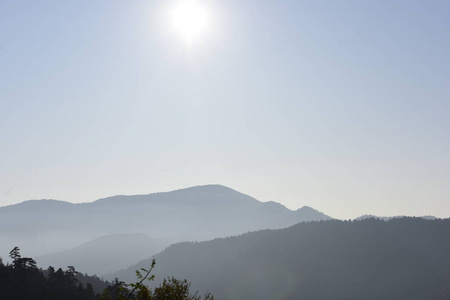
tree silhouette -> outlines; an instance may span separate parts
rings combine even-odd
[[[0,258],[0,300],[7,300],[11,299],[18,300],[24,299],[29,300],[58,300],[62,299],[69,300],[93,300],[95,296],[92,284],[84,288],[82,284],[78,282],[77,277],[78,274],[74,267],[68,267],[68,270],[64,271],[60,268],[56,271],[53,267],[49,267],[46,271],[37,268],[36,263],[34,259],[20,256],[20,250],[17,246],[10,251],[9,255],[12,260],[12,264],[5,265]],[[43,275],[45,271],[47,276]]]
[[[113,284],[108,287],[100,296],[100,300],[128,300],[132,299],[139,300],[202,300],[202,297],[197,292],[191,294],[190,289],[191,283],[186,280],[179,280],[173,277],[166,279],[164,279],[162,284],[153,290],[148,288],[144,283],[145,279],[150,281],[154,280],[154,275],[149,275],[155,266],[155,260],[153,259],[149,269],[142,268],[136,271],[138,282],[127,285],[133,289],[129,290],[124,282],[120,281],[116,278]],[[214,298],[211,293],[204,294],[204,300],[213,300]]]

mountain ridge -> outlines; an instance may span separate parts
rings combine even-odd
[[[352,219],[358,221],[356,220],[373,219],[377,219],[387,221],[393,219],[409,217],[407,216],[402,215],[394,216],[378,216],[369,214],[365,214],[354,219]],[[439,219],[434,216],[429,215],[426,215],[422,216],[417,216],[417,218],[419,218],[431,220],[437,219]]]
[[[262,230],[230,237],[201,242],[187,242],[174,244],[152,257],[117,273],[109,275],[128,282],[133,280],[135,270],[149,265],[152,259],[156,259],[156,268],[154,274],[158,282],[169,275],[178,278],[189,278],[193,284],[193,288],[201,292],[210,291],[219,298],[224,300],[283,299],[289,300],[300,299],[342,300],[347,299],[387,300],[408,299],[414,300],[435,299],[442,293],[450,291],[450,284],[448,280],[450,264],[450,219],[429,220],[420,218],[405,217],[386,221],[375,219],[368,219],[357,221],[346,221],[334,220],[298,223],[287,228]]]
[[[73,204],[58,200],[26,201],[14,206],[0,207],[0,253],[8,253],[14,246],[18,246],[30,256],[40,256],[72,249],[84,243],[106,235],[143,233],[153,238],[165,240],[166,246],[173,242],[188,241],[201,241],[234,235],[256,230],[282,228],[304,221],[332,219],[330,217],[313,209],[307,214],[301,214],[275,202],[261,202],[252,197],[221,185],[204,185],[172,191],[141,195],[122,196],[118,195],[101,199],[93,202]],[[156,253],[148,253],[149,257]]]
[[[133,234],[112,234],[100,237],[86,242],[74,248],[62,251],[51,253],[36,257],[37,264],[45,269],[49,266],[53,266],[55,269],[60,268],[65,268],[69,262],[73,266],[79,271],[92,275],[101,275],[113,272],[129,266],[139,260],[147,258],[150,253],[157,253],[164,249],[168,244],[164,241],[158,240],[141,233],[135,233]],[[114,263],[119,261],[121,263]]]

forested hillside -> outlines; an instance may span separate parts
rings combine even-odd
[[[20,248],[16,247],[9,253],[12,263],[4,264],[0,257],[0,300],[7,300],[121,300],[167,300],[171,299],[178,300],[213,300],[214,296],[210,293],[205,293],[203,297],[190,289],[191,285],[186,279],[182,280],[172,277],[163,280],[158,287],[148,289],[144,282],[155,280],[152,274],[155,264],[154,259],[149,269],[136,270],[136,282],[127,284],[117,279],[111,282],[104,281],[96,276],[83,275],[76,271],[73,266],[69,266],[65,272],[61,269],[56,270],[50,266],[46,271],[37,268],[35,259],[28,257],[21,257]]]
[[[227,238],[198,243],[182,243],[174,245],[154,257],[158,263],[155,273],[158,278],[162,278],[170,274],[178,277],[191,279],[196,289],[212,291],[219,299],[248,300],[255,299],[307,299],[311,300],[342,299],[412,299],[450,299],[450,219],[427,220],[420,218],[399,218],[386,221],[371,219],[357,221],[328,221],[301,223],[286,229],[260,231]],[[116,275],[123,280],[131,279],[134,270],[142,266],[147,266],[149,261],[142,262]]]
[[[95,276],[83,275],[77,272],[73,266],[69,266],[65,271],[60,268],[56,270],[51,266],[46,270],[39,269],[36,265],[36,261],[33,258],[21,256],[19,247],[15,247],[9,254],[12,264],[5,264],[0,257],[0,299],[5,300],[85,300],[90,300],[95,299],[96,295],[105,289],[110,284]]]

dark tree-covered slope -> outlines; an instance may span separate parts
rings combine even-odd
[[[73,266],[69,266],[65,272],[60,268],[56,270],[50,266],[47,270],[37,269],[35,259],[21,256],[20,249],[16,246],[9,254],[12,264],[4,264],[0,257],[0,300],[7,300],[124,300],[167,300],[171,299],[178,300],[213,300],[214,296],[210,293],[206,293],[203,297],[196,292],[192,291],[190,282],[172,277],[163,280],[157,288],[150,289],[142,283],[146,280],[153,280],[151,273],[155,264],[154,260],[148,270],[144,269],[136,271],[136,281],[128,285],[117,279],[111,282],[104,281],[97,276],[81,275]]]
[[[95,289],[99,292],[107,287],[109,283],[104,281],[97,277],[93,277],[79,274],[72,265],[65,271],[59,268],[56,272],[53,267],[49,267],[46,271],[37,268],[35,260],[28,257],[22,257],[19,248],[15,247],[9,254],[12,264],[4,264],[0,258],[0,299],[5,300],[58,300],[62,299],[69,300],[94,300],[96,292]]]
[[[195,289],[212,291],[219,299],[249,300],[254,299],[307,299],[311,300],[342,299],[434,299],[438,296],[446,295],[446,291],[450,286],[450,220],[427,220],[419,218],[400,218],[386,221],[371,219],[356,221],[330,221],[301,223],[286,229],[261,231],[228,238],[198,243],[182,243],[173,245],[154,257],[157,261],[156,276],[161,279],[169,274],[182,278],[190,278],[195,284]],[[149,261],[143,261],[125,271],[117,274],[122,281],[132,279],[133,270],[148,265]]]

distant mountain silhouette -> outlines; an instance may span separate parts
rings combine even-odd
[[[170,192],[130,196],[115,196],[98,200],[92,203],[72,204],[67,202],[52,200],[34,200],[0,208],[0,250],[4,257],[17,244],[25,255],[35,257],[74,248],[102,236],[113,234],[132,234],[141,233],[156,239],[162,239],[168,243],[183,241],[199,241],[235,235],[256,230],[282,228],[304,221],[319,220],[327,220],[332,218],[310,208],[305,208],[295,211],[290,210],[280,204],[273,202],[261,202],[249,196],[220,185],[207,185],[183,189]]]
[[[257,231],[237,236],[196,243],[188,242],[175,244],[153,257],[156,261],[155,277],[157,283],[167,276],[174,276],[178,278],[189,278],[193,284],[193,288],[202,291],[210,290],[218,299],[227,300],[293,299],[328,300],[376,300],[380,299],[389,300],[408,299],[412,300],[433,299],[450,299],[450,219],[427,220],[420,218],[397,218],[386,221],[370,218],[359,221],[341,221],[337,220],[301,223],[285,229]],[[121,280],[130,281],[134,280],[134,270],[149,266],[150,258],[113,275]]]
[[[167,246],[167,242],[161,240],[157,240],[143,234],[112,234],[95,239],[70,250],[47,254],[42,256],[34,257],[40,266],[46,269],[49,265],[58,268],[66,268],[68,264],[90,275],[101,275],[114,272],[127,267],[139,260],[147,258],[152,254],[160,252]]]

